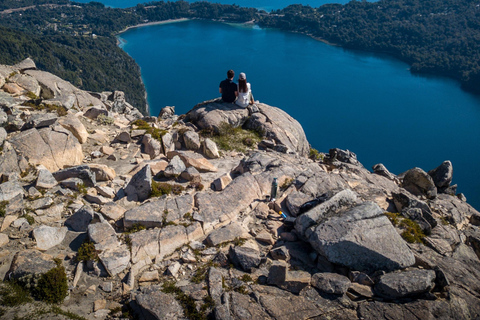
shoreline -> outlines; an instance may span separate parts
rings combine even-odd
[[[127,27],[115,34],[117,36],[131,29],[137,28],[154,25],[158,25],[165,24],[181,22],[190,20],[192,19],[186,18],[181,18],[177,19],[171,19],[159,21],[148,22],[135,25]]]

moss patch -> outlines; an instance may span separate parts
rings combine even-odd
[[[64,300],[68,293],[68,287],[66,273],[61,261],[57,259],[54,261],[58,264],[56,267],[50,270],[41,276],[35,289],[34,290],[34,295],[39,299],[48,303],[59,303]]]
[[[252,149],[257,143],[261,141],[262,134],[258,132],[250,130],[246,130],[239,127],[234,127],[227,123],[222,123],[219,128],[219,132],[215,133],[211,130],[201,130],[201,136],[208,137],[214,141],[217,145],[219,149],[227,151],[231,151],[233,150],[241,152],[245,152],[249,149]]]
[[[77,258],[76,256],[77,261],[85,261],[83,262],[90,261],[98,261],[99,258],[98,255],[99,252],[96,250],[93,242],[87,240],[87,241],[83,242],[79,249],[77,253]]]

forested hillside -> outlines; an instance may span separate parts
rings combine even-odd
[[[330,4],[315,8],[299,5],[293,5],[269,14],[252,8],[242,8],[236,5],[223,5],[204,2],[189,3],[184,1],[168,2],[153,2],[124,9],[109,8],[98,2],[86,4],[70,2],[63,0],[21,1],[8,0],[1,3],[0,8],[24,8],[0,12],[0,26],[4,26],[0,35],[0,63],[15,63],[30,55],[42,69],[52,72],[86,90],[122,90],[133,105],[145,112],[145,93],[138,66],[128,55],[115,45],[115,35],[127,27],[142,23],[180,18],[195,18],[234,22],[256,21],[260,26],[279,28],[283,30],[306,33],[340,45],[344,47],[391,54],[409,63],[413,72],[450,76],[461,81],[464,88],[471,91],[480,92],[480,3],[470,0],[383,0],[376,2],[352,1],[344,5]]]
[[[290,6],[271,15],[261,17],[260,24],[265,27],[273,27],[285,30],[304,32],[340,45],[344,47],[392,54],[409,63],[413,72],[447,75],[462,81],[463,87],[480,93],[480,2],[470,0],[382,0],[377,2],[352,1],[344,5],[326,5],[316,8],[297,5]]]

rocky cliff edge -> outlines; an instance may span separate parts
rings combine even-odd
[[[218,319],[430,319],[471,319],[480,317],[480,215],[452,185],[452,165],[448,160],[427,172],[417,167],[395,176],[379,163],[369,172],[349,150],[332,149],[327,153],[318,153],[310,149],[301,125],[280,109],[261,103],[245,110],[216,100],[202,102],[185,115],[175,115],[173,107],[164,107],[158,117],[144,117],[126,102],[122,92],[91,93],[82,91],[53,75],[36,69],[34,62],[28,59],[14,66],[0,66],[0,147],[0,277],[5,280],[15,280],[38,293],[39,277],[60,265],[66,270],[68,293],[56,309],[41,309],[51,318],[67,311],[88,319],[117,319],[130,315],[145,319],[198,319],[210,317]],[[31,317],[42,307],[33,303],[9,307],[3,302],[0,319]],[[279,179],[276,199],[269,199],[273,178]],[[9,282],[1,282],[1,300],[5,302]]]

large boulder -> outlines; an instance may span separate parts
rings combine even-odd
[[[239,212],[248,207],[254,199],[260,199],[262,196],[259,186],[254,177],[251,173],[246,173],[234,179],[223,191],[214,194],[204,193],[196,193],[195,200],[196,205],[199,209],[199,214],[203,219],[203,227],[205,232],[211,231],[214,227],[217,228],[237,218]]]
[[[150,286],[148,287],[144,287],[139,293],[135,295],[135,300],[139,307],[143,319],[169,319],[174,320],[181,319],[185,319],[183,309],[180,304],[173,295],[170,295],[162,292],[162,286]]]
[[[151,192],[152,177],[151,172],[150,166],[147,165],[134,175],[128,184],[125,188],[125,193],[128,199],[132,201],[142,201],[146,200],[149,196]]]
[[[58,121],[62,127],[63,126],[66,129],[70,131],[78,140],[81,144],[86,143],[89,135],[85,127],[81,121],[74,115],[68,115],[68,116],[60,118]]]
[[[420,168],[416,167],[407,171],[404,175],[402,184],[405,189],[413,194],[417,196],[425,196],[430,199],[435,198],[437,194],[437,190],[434,182],[431,176]]]
[[[23,155],[30,163],[35,165],[40,164],[44,165],[51,172],[62,169],[66,166],[77,165],[81,164],[83,159],[83,154],[81,145],[71,132],[60,126],[56,126],[52,128],[43,128],[39,130],[34,128],[21,132],[10,139],[12,146],[16,149],[17,153]]]
[[[43,225],[38,227],[33,230],[33,235],[37,243],[37,248],[41,250],[47,250],[61,243],[65,237],[67,233],[68,229],[64,227],[59,228],[46,226],[47,225]]]
[[[419,294],[427,292],[433,288],[435,284],[435,270],[430,270],[415,269],[408,271],[391,273],[381,276],[379,281],[375,286],[375,292],[382,297],[389,299],[395,299],[418,295]]]
[[[305,135],[303,128],[298,121],[293,118],[281,109],[261,103],[257,105],[260,111],[260,112],[252,114],[252,115],[245,124],[245,128],[256,130],[263,133],[268,139],[272,139],[277,143],[287,147],[288,151],[295,152],[302,156],[308,156],[310,149],[310,147]]]
[[[77,88],[70,83],[48,72],[37,70],[28,70],[23,73],[31,76],[37,80],[41,87],[41,98],[49,100],[51,103],[55,103],[68,109],[75,107],[82,109],[90,105],[104,105],[101,101],[88,93]]]
[[[244,124],[248,117],[248,110],[237,105],[236,104],[220,102],[216,100],[211,100],[199,104],[186,114],[186,121],[190,121],[196,125],[199,129],[211,129],[218,133],[222,125],[226,123],[235,127],[239,127]]]
[[[392,225],[379,206],[372,202],[366,202],[330,217],[324,215],[309,237],[309,241],[314,249],[332,263],[338,264],[360,271],[392,270],[401,269],[411,266],[415,263],[414,255]]]
[[[20,251],[14,256],[9,272],[9,276],[11,279],[15,279],[22,283],[27,284],[31,284],[43,274],[56,267],[56,263],[51,255],[44,254],[37,250],[28,249]]]
[[[444,161],[441,165],[436,168],[429,171],[428,172],[428,173],[432,178],[434,182],[436,187],[440,189],[447,188],[450,184],[452,182],[453,174],[453,167],[451,162],[447,160],[448,161]]]

